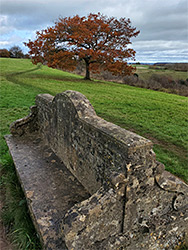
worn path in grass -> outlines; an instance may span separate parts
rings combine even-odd
[[[114,123],[126,129],[131,130],[152,140],[154,144],[154,149],[157,155],[158,160],[162,161],[166,166],[168,170],[188,181],[187,160],[187,122],[186,115],[188,103],[187,98],[160,92],[132,87],[115,83],[111,83],[102,81],[85,81],[79,76],[56,70],[50,69],[46,67],[38,68],[34,66],[27,60],[17,60],[17,65],[10,59],[4,63],[9,63],[10,67],[4,69],[3,74],[8,85],[4,89],[5,96],[2,107],[2,112],[7,115],[4,124],[21,117],[26,114],[27,108],[34,103],[35,96],[39,93],[49,93],[53,95],[57,93],[62,92],[69,89],[78,91],[86,95],[93,105],[98,115],[109,121]],[[7,130],[7,123],[3,130]],[[10,92],[14,89],[14,93]]]

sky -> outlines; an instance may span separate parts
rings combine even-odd
[[[5,48],[9,49],[15,45],[21,47],[24,53],[27,53],[27,49],[22,42],[27,42],[29,39],[34,40],[36,36],[36,31],[44,29],[49,26],[53,26],[55,21],[60,17],[64,17],[73,16],[77,14],[81,16],[85,16],[90,13],[101,13],[110,17],[113,16],[117,18],[125,17],[130,19],[133,27],[140,31],[139,35],[131,40],[132,42],[131,46],[136,52],[136,61],[152,63],[157,62],[188,62],[188,0],[100,0],[0,0],[0,32],[1,36],[0,43],[0,49]]]

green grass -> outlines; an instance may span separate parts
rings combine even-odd
[[[122,127],[133,131],[147,138],[151,139],[154,143],[154,148],[158,160],[165,164],[167,170],[180,177],[188,183],[187,153],[188,129],[187,121],[188,122],[187,114],[188,100],[186,97],[129,86],[110,82],[98,81],[86,81],[80,76],[49,68],[45,66],[39,67],[31,64],[30,60],[22,59],[0,59],[1,67],[1,98],[0,102],[1,114],[1,126],[0,130],[1,134],[2,159],[7,153],[7,148],[2,136],[9,133],[9,127],[10,123],[28,114],[29,106],[33,105],[35,100],[35,96],[40,93],[49,93],[53,95],[68,90],[75,90],[84,94],[91,102],[99,116]]]

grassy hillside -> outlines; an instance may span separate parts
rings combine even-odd
[[[126,129],[132,130],[139,134],[151,139],[154,143],[158,159],[165,163],[167,169],[186,180],[188,177],[188,173],[185,162],[188,137],[187,128],[187,119],[186,115],[187,111],[188,99],[185,97],[143,89],[125,85],[101,81],[86,81],[80,76],[49,68],[45,66],[39,67],[33,65],[29,60],[23,59],[1,59],[1,100],[0,104],[1,112],[1,132],[3,135],[10,132],[8,129],[11,122],[22,117],[28,113],[28,108],[34,103],[36,95],[40,93],[49,93],[53,95],[57,93],[62,92],[68,89],[78,91],[84,94],[90,101],[94,107],[98,115],[109,121],[121,126]]]
[[[40,67],[33,65],[30,60],[22,59],[12,59],[0,58],[1,78],[0,97],[1,119],[1,164],[6,167],[8,158],[7,148],[2,136],[9,133],[9,126],[11,122],[28,114],[29,106],[33,105],[35,100],[35,96],[40,93],[49,93],[53,95],[66,90],[75,90],[84,94],[91,102],[99,116],[124,128],[135,132],[147,138],[151,139],[154,143],[154,149],[158,160],[165,164],[166,169],[188,182],[187,151],[188,131],[187,120],[188,122],[187,114],[188,100],[186,97],[149,90],[110,82],[98,81],[86,81],[80,76],[42,66]],[[11,167],[9,174],[14,170]]]

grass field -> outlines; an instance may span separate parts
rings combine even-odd
[[[124,128],[135,132],[153,141],[156,154],[158,160],[165,164],[167,170],[178,176],[188,183],[187,149],[188,135],[188,118],[187,114],[188,100],[186,97],[129,86],[110,82],[98,81],[86,81],[80,76],[42,66],[41,67],[33,65],[30,60],[24,59],[5,59],[0,58],[1,76],[1,85],[0,89],[1,99],[0,103],[1,113],[1,126],[0,130],[1,134],[1,163],[4,172],[10,160],[7,151],[6,145],[3,139],[3,135],[8,134],[10,123],[28,114],[29,106],[33,105],[35,101],[35,96],[40,93],[49,93],[53,95],[66,90],[75,90],[84,94],[91,102],[99,116]],[[31,243],[27,249],[35,249]],[[11,166],[10,171],[14,171]]]
[[[156,74],[164,75],[167,76],[172,77],[172,79],[176,80],[183,79],[181,80],[186,80],[188,77],[188,76],[187,72],[177,71],[166,69],[165,71],[165,69],[161,67],[161,69],[149,69],[150,65],[144,65],[140,64],[142,65],[134,65],[132,66],[136,67],[136,72],[139,76],[141,78],[145,80],[145,79],[149,79],[151,75]]]

